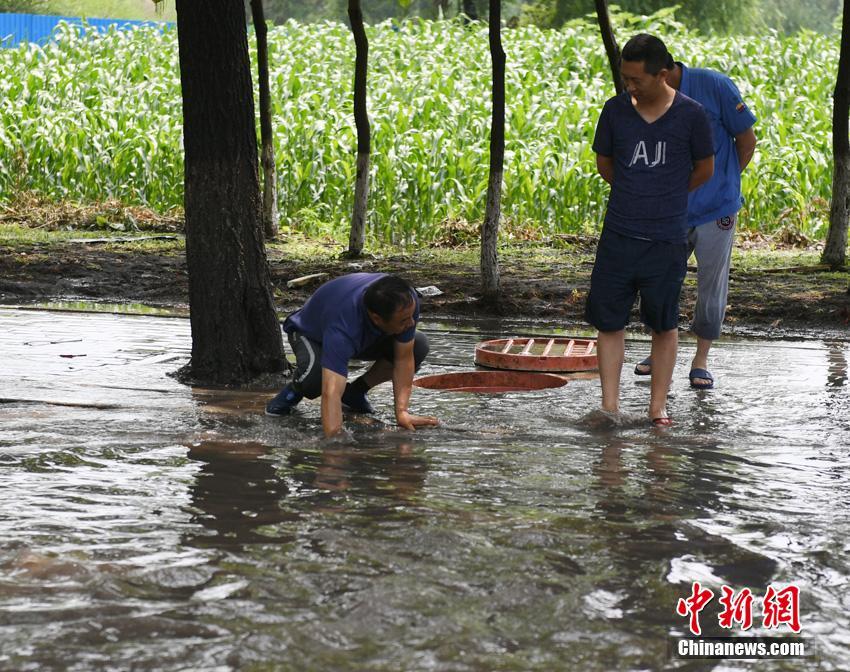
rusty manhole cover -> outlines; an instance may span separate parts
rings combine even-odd
[[[479,343],[475,350],[475,364],[491,368],[521,371],[562,372],[590,371],[598,369],[596,346],[596,339],[546,338],[517,338],[490,340]]]
[[[553,374],[512,371],[468,371],[454,373],[430,375],[416,379],[413,384],[422,388],[446,391],[482,393],[497,393],[517,391],[529,391],[561,387],[567,383],[567,379]]]

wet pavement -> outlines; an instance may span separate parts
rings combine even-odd
[[[591,421],[598,402],[598,380],[581,376],[561,388],[495,396],[415,390],[412,407],[443,419],[439,429],[409,433],[393,427],[390,389],[378,388],[370,395],[378,411],[376,418],[348,417],[346,437],[322,440],[318,402],[304,402],[293,418],[267,418],[261,410],[270,393],[189,389],[166,375],[187,361],[191,337],[186,319],[0,309],[0,670],[319,670],[600,670],[675,669],[844,670],[850,648],[850,518],[850,406],[847,341],[725,342],[713,351],[714,391],[691,391],[686,376],[693,345],[683,342],[669,406],[677,424],[665,432],[648,427],[644,417],[649,382],[632,377],[630,367],[648,353],[648,341],[630,341],[623,381],[625,421],[615,426]],[[700,614],[704,632],[711,636],[790,635],[789,627],[763,628],[761,599],[769,586],[800,588],[801,634],[817,652],[811,659],[775,661],[685,661],[670,656],[671,638],[687,634],[688,620],[675,613],[678,599],[688,596],[695,580],[718,595]],[[484,338],[523,334],[518,326],[424,324],[433,348],[422,374],[471,369],[474,343]],[[723,584],[756,595],[753,629],[718,627],[718,601]]]

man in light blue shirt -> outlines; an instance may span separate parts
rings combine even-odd
[[[692,361],[689,376],[691,386],[698,389],[711,389],[715,382],[707,367],[708,355],[713,341],[719,338],[726,308],[730,261],[737,215],[743,203],[741,192],[741,174],[752,158],[756,144],[753,128],[756,118],[745,104],[737,87],[727,75],[707,69],[689,68],[671,58],[668,67],[667,81],[670,86],[701,104],[709,117],[715,145],[715,170],[712,178],[698,190],[690,193],[688,207],[689,245],[697,260],[697,299],[691,329],[697,337],[697,351]],[[635,373],[642,376],[651,373],[651,361],[648,357],[636,366]]]

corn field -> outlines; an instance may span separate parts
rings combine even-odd
[[[64,26],[53,44],[0,50],[0,198],[7,201],[28,190],[54,199],[86,202],[113,199],[163,212],[182,205],[182,121],[176,31],[146,28],[82,38],[74,27]],[[426,245],[451,221],[477,222],[483,218],[489,162],[490,69],[486,25],[465,26],[452,21],[413,21],[370,26],[369,105],[373,141],[369,236],[377,242]],[[617,27],[621,39],[644,29],[662,36],[677,59],[729,73],[759,119],[757,154],[744,180],[746,204],[741,214],[742,227],[768,232],[787,225],[817,239],[825,236],[831,179],[831,97],[838,55],[838,38],[813,34],[706,37],[691,33],[672,20],[649,26],[634,19]],[[576,21],[560,32],[524,27],[504,31],[503,40],[508,59],[505,176],[502,212],[508,223],[532,229],[543,235],[598,231],[608,188],[597,174],[591,146],[597,116],[605,99],[614,94],[607,63],[596,26]],[[287,24],[269,31],[270,67],[282,226],[312,235],[327,234],[346,239],[353,197],[356,143],[351,100],[354,52],[350,31],[341,24]]]

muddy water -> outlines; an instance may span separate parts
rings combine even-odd
[[[262,416],[263,394],[188,390],[164,375],[186,361],[189,345],[188,325],[183,319],[0,311],[0,670],[462,670],[847,669],[850,646],[850,518],[850,405],[847,342],[733,342],[717,348],[713,366],[718,390],[694,393],[686,383],[689,343],[683,344],[670,407],[677,424],[669,431],[650,430],[642,419],[649,384],[624,372],[624,407],[635,418],[615,427],[586,421],[598,400],[598,380],[578,379],[559,389],[487,397],[416,390],[415,408],[441,416],[444,427],[412,434],[393,429],[389,390],[375,389],[376,420],[348,419],[349,435],[333,441],[321,440],[318,403],[304,403],[296,416],[283,420]],[[674,609],[696,579],[711,587],[749,588],[760,598],[769,584],[800,587],[803,635],[816,643],[817,658],[751,665],[730,661],[685,662],[668,657],[670,637],[686,633],[687,623]],[[423,374],[469,367],[473,345],[482,335],[441,331],[431,330],[432,355]],[[703,611],[702,625],[709,635],[743,634],[718,629],[716,601]],[[633,364],[647,354],[647,342],[628,344],[627,360]]]

